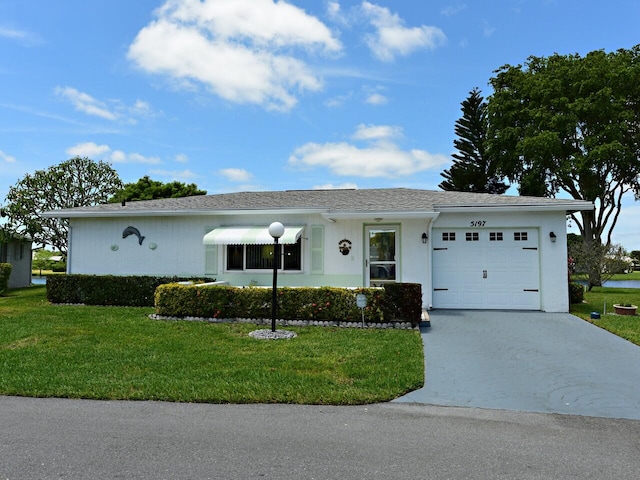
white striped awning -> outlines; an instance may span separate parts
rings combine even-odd
[[[203,244],[208,245],[215,245],[219,244],[228,245],[265,245],[274,243],[273,237],[269,234],[268,227],[221,227],[208,232],[203,239]],[[283,236],[279,239],[279,243],[284,244],[295,244],[301,236],[304,226],[297,226],[295,227],[286,227]]]

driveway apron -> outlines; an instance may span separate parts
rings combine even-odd
[[[431,327],[421,330],[425,353],[425,387],[393,401],[449,406],[458,406],[616,418],[640,419],[640,347],[633,344],[570,314],[510,311],[467,311],[437,310],[430,313]]]

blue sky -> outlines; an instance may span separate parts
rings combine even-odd
[[[519,65],[529,57],[629,48],[639,43],[640,3],[635,0],[594,1],[552,0],[491,0],[480,2],[448,0],[291,1],[255,0],[61,0],[0,1],[0,203],[11,186],[26,174],[53,165],[77,155],[110,162],[126,183],[147,175],[164,182],[175,180],[196,184],[210,193],[250,190],[403,187],[437,189],[442,171],[450,165],[456,119],[460,117],[460,104],[475,86],[489,96],[488,81],[496,69],[505,64]],[[613,240],[630,249],[640,249],[640,236],[636,227],[640,209],[629,195]]]

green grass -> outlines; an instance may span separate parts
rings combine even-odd
[[[616,274],[612,276],[611,280],[640,280],[640,271],[633,271],[635,272],[631,272],[624,274]]]
[[[422,386],[424,378],[422,346],[419,332],[404,330],[368,330],[315,327],[289,328],[299,334],[296,339],[275,341],[255,340],[247,335],[260,326],[241,324],[212,324],[196,322],[169,322],[148,319],[151,308],[102,307],[50,305],[46,300],[44,285],[23,289],[11,290],[0,299],[0,394],[26,396],[226,403],[364,404],[390,400]]]
[[[638,345],[640,345],[640,316],[629,316],[617,315],[614,313],[613,304],[627,304],[640,305],[640,289],[601,287],[594,287],[591,292],[585,292],[585,303],[571,305],[571,313],[578,316]],[[597,320],[590,319],[590,313],[595,311],[601,313],[601,319]],[[605,310],[606,305],[606,314],[604,314]]]

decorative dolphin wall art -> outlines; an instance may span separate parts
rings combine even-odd
[[[138,237],[138,242],[141,246],[145,237],[141,235],[138,229],[132,226],[129,226],[123,230],[122,237],[123,239],[128,237],[130,235],[134,235]]]

